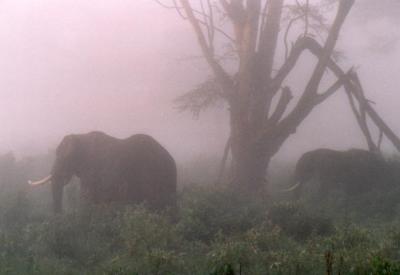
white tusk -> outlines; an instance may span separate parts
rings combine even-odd
[[[29,180],[28,183],[29,185],[34,186],[42,185],[50,181],[52,177],[52,175],[50,175],[41,180],[33,182],[34,181]]]
[[[299,185],[302,183],[300,182],[297,183],[289,188],[288,189],[280,190],[280,192],[290,192],[294,190],[299,187]]]

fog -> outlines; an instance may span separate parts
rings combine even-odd
[[[183,21],[173,10],[164,9],[152,1],[144,0],[98,0],[94,1],[46,0],[9,0],[0,2],[0,69],[0,152],[14,151],[18,156],[42,153],[54,148],[64,135],[99,130],[121,138],[140,132],[152,135],[164,145],[180,162],[209,154],[220,154],[228,135],[227,114],[224,106],[204,112],[197,121],[188,114],[178,112],[172,103],[174,99],[205,79],[210,73],[202,58],[196,40],[188,23]],[[400,31],[397,27],[395,14],[387,12],[395,9],[384,5],[378,10],[373,7],[365,12],[363,4],[357,4],[353,9],[343,29],[338,46],[346,58],[340,62],[345,69],[355,65],[369,99],[374,100],[376,109],[396,133],[400,134],[399,112],[400,62],[400,46],[398,42]],[[345,98],[341,92],[314,110],[294,135],[285,144],[276,159],[284,159],[295,157],[308,150],[319,147],[339,148],[362,147],[366,145]],[[304,76],[299,68],[293,79],[294,83],[300,82]],[[389,152],[393,149],[386,143],[385,150]]]
[[[384,156],[365,150],[347,150],[351,148],[369,149],[342,88],[319,105],[314,105],[338,79],[328,69],[317,86],[308,85],[309,97],[297,104],[311,76],[319,82],[320,71],[313,72],[318,61],[311,53],[304,52],[282,86],[289,86],[291,91],[284,89],[273,98],[273,109],[265,126],[262,111],[270,103],[260,92],[271,81],[262,79],[253,69],[270,74],[269,69],[252,62],[258,55],[251,53],[238,61],[251,64],[235,76],[238,60],[219,55],[234,50],[215,37],[215,57],[232,76],[224,91],[239,91],[229,103],[236,131],[231,143],[236,165],[232,165],[232,155],[221,172],[222,157],[230,130],[228,103],[221,102],[204,110],[198,118],[187,112],[180,112],[175,99],[212,80],[213,74],[203,57],[191,25],[177,14],[176,10],[163,7],[153,0],[2,0],[0,7],[0,274],[278,274],[400,274],[400,154],[385,138],[382,145]],[[335,60],[345,72],[354,67],[371,105],[394,132],[400,137],[400,16],[400,0],[356,0],[336,43]],[[301,10],[297,5],[289,16],[303,17],[310,23],[307,35],[322,43],[327,33],[320,37],[312,25],[315,21],[313,5]],[[70,136],[54,151],[65,135],[100,131],[122,139],[141,132],[153,136],[162,146],[141,135],[120,143],[97,132],[77,138]],[[259,32],[264,26],[260,23],[254,40],[243,35],[241,41],[247,47],[269,47]],[[285,52],[282,24],[272,75],[281,66]],[[340,15],[347,12],[346,0],[284,0],[288,3],[335,4],[342,1]],[[299,20],[288,35],[291,43],[304,33],[304,21]],[[230,21],[219,18],[217,8],[211,10],[221,28],[229,32]],[[332,23],[336,10],[326,9],[327,24]],[[225,12],[236,11],[234,4],[242,1],[229,0]],[[270,12],[275,6],[270,6],[263,18],[277,24]],[[376,143],[378,134],[374,124],[367,120]],[[274,37],[277,29],[272,28],[264,37]],[[204,0],[205,9],[218,0]],[[356,96],[358,85],[351,85],[350,92]],[[232,20],[243,19],[239,10]],[[253,107],[246,118],[242,110]],[[286,9],[281,22],[288,23]],[[329,44],[322,53],[332,53]],[[194,5],[200,5],[198,0],[189,0]],[[311,113],[297,126],[312,107]],[[249,7],[248,18],[254,19]],[[281,2],[262,0],[268,4]],[[248,27],[238,28],[245,33]]]

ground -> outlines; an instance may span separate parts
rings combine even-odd
[[[400,219],[398,213],[400,209],[400,186],[385,193],[370,192],[353,198],[349,201],[342,200],[339,193],[321,202],[318,198],[296,201],[278,195],[267,198],[245,197],[219,186],[187,186],[180,194],[178,209],[157,213],[150,212],[143,206],[130,206],[106,205],[86,208],[72,207],[63,215],[53,216],[25,191],[12,192],[1,199],[0,264],[0,274],[325,274],[328,267],[336,274],[400,274]]]

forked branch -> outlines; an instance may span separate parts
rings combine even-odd
[[[273,126],[277,124],[280,119],[281,119],[289,104],[292,98],[293,98],[292,93],[289,87],[283,87],[281,96],[275,110],[271,116],[267,121],[267,127]]]
[[[373,141],[367,122],[365,114],[363,116],[362,113],[363,105],[360,101],[359,104],[359,110],[358,110],[353,97],[352,92],[351,94],[347,88],[346,92],[350,105],[350,106],[358,124],[367,142],[368,147],[370,151],[374,152],[378,152],[378,148]]]
[[[212,51],[208,45],[207,46],[207,41],[204,33],[200,26],[199,20],[196,17],[193,12],[193,10],[188,0],[180,0],[182,7],[184,10],[188,19],[192,26],[196,34],[200,46],[204,56],[207,62],[212,69],[216,76],[219,80],[224,90],[228,91],[232,89],[232,80],[224,69],[221,65],[215,58]]]
[[[346,87],[345,85],[346,90],[352,94],[357,100],[361,104],[363,104],[363,107],[371,119],[375,124],[384,134],[392,143],[400,153],[400,139],[378,114],[374,109],[369,102],[365,97],[361,86],[355,73],[346,81]],[[336,68],[337,72],[341,68]]]
[[[321,98],[318,98],[318,89],[326,68],[333,63],[331,56],[337,40],[339,32],[348,13],[354,2],[354,0],[342,0],[339,4],[338,10],[333,24],[326,40],[325,44],[322,48],[318,42],[311,38],[308,37],[304,37],[299,41],[303,42],[302,47],[299,47],[292,57],[287,60],[283,66],[284,70],[281,72],[282,74],[275,85],[276,85],[286,77],[287,73],[291,71],[302,51],[304,46],[312,51],[314,47],[318,49],[318,54],[315,55],[318,57],[318,62],[303,93],[294,109],[279,123],[280,131],[283,131],[285,136],[295,132],[299,124],[305,119],[315,106],[315,100],[321,101]],[[333,87],[325,96],[333,93],[336,87]],[[344,74],[337,76],[340,79]],[[277,78],[274,79],[276,82]]]
[[[333,24],[330,30],[324,46],[318,58],[318,62],[308,83],[304,92],[304,95],[307,100],[308,95],[312,95],[317,93],[321,80],[325,72],[327,66],[331,60],[331,56],[335,46],[341,28],[348,13],[353,5],[355,0],[340,0],[338,10]]]
[[[350,69],[348,73],[343,77],[338,78],[334,84],[329,87],[326,91],[320,94],[317,94],[316,98],[315,96],[314,105],[315,105],[319,104],[326,100],[326,99],[332,95],[345,84],[345,80],[344,77],[346,77],[350,74],[352,69]]]

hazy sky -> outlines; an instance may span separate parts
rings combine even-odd
[[[175,126],[193,122],[188,117],[176,114],[170,101],[175,97],[202,79],[205,74],[191,62],[177,60],[196,53],[186,45],[192,42],[190,30],[175,14],[161,8],[151,1],[98,0],[94,1],[48,0],[11,0],[0,3],[0,67],[2,71],[0,78],[0,117],[2,124],[0,131],[0,149],[25,150],[39,151],[56,144],[63,135],[73,132],[77,133],[93,130],[101,130],[120,137],[125,137],[137,132],[148,132],[164,139],[172,145],[190,144],[191,130],[195,138],[198,134],[197,126],[190,129]],[[171,142],[185,136],[185,141]]]
[[[101,130],[118,137],[125,137],[138,132],[145,132],[153,135],[179,158],[190,158],[211,152],[222,145],[227,134],[226,115],[223,109],[207,112],[196,121],[186,115],[177,113],[171,104],[174,98],[205,78],[210,73],[199,57],[200,53],[188,22],[183,21],[172,11],[163,9],[150,0],[3,0],[0,4],[0,152],[10,150],[25,154],[44,152],[49,148],[54,147],[65,134]],[[368,96],[377,103],[376,107],[389,124],[400,134],[399,111],[400,63],[400,48],[397,42],[400,33],[392,17],[378,16],[360,24],[360,19],[348,18],[339,46],[348,57],[342,64],[345,69],[356,64]],[[283,148],[281,156],[297,155],[307,150],[318,147],[329,147],[346,148],[364,145],[353,117],[349,117],[349,110],[345,96],[337,95],[331,101],[320,106]],[[293,81],[303,79],[300,73]]]

